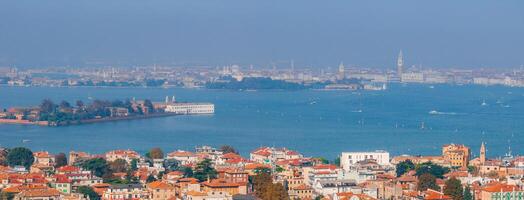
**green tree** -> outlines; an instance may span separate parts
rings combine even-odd
[[[7,161],[8,165],[12,167],[18,165],[24,166],[27,169],[29,169],[31,165],[32,165],[34,161],[34,157],[32,152],[31,150],[24,147],[17,147],[10,150],[9,151],[7,155]]]
[[[463,196],[463,200],[474,200],[473,195],[469,186],[466,186],[464,190]]]
[[[396,166],[396,173],[397,177],[399,177],[411,170],[415,169],[415,165],[412,161],[408,159],[408,160],[403,161],[398,163]]]
[[[144,101],[144,105],[148,110],[149,113],[154,113],[155,111],[153,103],[152,104],[151,100],[147,99],[145,100]]]
[[[442,178],[444,177],[443,175],[449,172],[449,168],[440,166],[441,165],[437,165],[431,162],[426,162],[424,163],[418,164],[415,169],[416,170],[416,174],[417,176],[421,176],[423,174],[428,173],[438,178]]]
[[[224,154],[229,153],[239,154],[239,152],[233,147],[229,145],[223,145],[218,149],[224,153]]]
[[[8,149],[4,149],[0,148],[0,164],[1,166],[5,166],[8,165],[6,158],[7,158],[8,153]]]
[[[41,104],[40,107],[42,113],[54,113],[56,109],[56,105],[52,100],[48,99],[44,99]]]
[[[176,171],[179,167],[179,161],[178,161],[174,159],[165,159],[163,163],[163,167],[168,171]]]
[[[156,147],[154,148],[152,148],[147,154],[146,152],[146,157],[153,159],[162,159],[164,157],[164,153],[163,152],[160,148]]]
[[[279,173],[285,171],[285,169],[278,165],[277,165],[275,169],[275,171]]]
[[[77,190],[77,192],[86,196],[89,197],[90,200],[100,200],[100,196],[98,196],[98,195],[91,187],[87,186],[79,186]]]
[[[440,190],[439,186],[436,183],[436,177],[431,174],[427,173],[425,173],[418,177],[417,189],[420,191],[426,191],[427,189]]]
[[[92,171],[95,176],[102,177],[106,177],[111,176],[111,172],[110,171],[109,166],[106,160],[102,158],[93,158],[83,162],[81,167],[86,170]]]
[[[464,193],[462,185],[460,180],[459,180],[454,177],[452,177],[445,182],[444,190],[444,194],[451,196],[453,199],[454,200],[462,200],[463,198],[463,193]]]
[[[64,100],[62,101],[61,102],[59,106],[60,109],[68,109],[72,108],[70,103]]]
[[[138,160],[136,159],[132,159],[131,163],[130,164],[130,168],[133,172],[134,171],[138,169],[137,162],[138,164]]]
[[[325,159],[327,158],[321,157],[316,158],[323,164],[329,164],[329,160]]]
[[[67,165],[67,158],[65,154],[66,153],[59,153],[55,155],[55,166],[56,168]]]
[[[112,162],[109,162],[109,168],[111,172],[116,173],[126,172],[128,168],[128,165],[126,161],[122,159],[118,159]]]
[[[14,199],[15,194],[14,193],[2,192],[4,191],[0,192],[0,199],[3,200],[10,200]]]
[[[146,180],[146,183],[150,183],[156,181],[157,180],[153,175],[149,175]]]
[[[179,167],[178,170],[178,171],[182,171],[184,175],[182,175],[186,178],[191,177],[193,177],[194,173],[193,175],[193,170],[189,167],[181,166],[183,167]]]
[[[269,171],[265,170],[259,170],[256,175],[252,178],[253,188],[257,197],[266,200],[289,200],[289,197],[287,191],[283,185],[279,183],[273,183],[271,174]]]
[[[339,157],[335,158],[336,159],[332,162],[337,166],[340,166],[340,157]]]
[[[83,109],[85,105],[83,101],[79,100],[76,101],[76,105],[79,109]]]
[[[201,181],[204,181],[208,179],[213,179],[217,177],[217,172],[212,166],[211,160],[210,159],[206,159],[198,163],[193,173],[193,177]]]
[[[263,195],[262,199],[269,200],[288,200],[290,199],[287,191],[284,186],[280,183],[270,183],[272,184],[268,184],[268,187],[265,194]]]

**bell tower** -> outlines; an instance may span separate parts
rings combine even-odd
[[[486,150],[484,142],[481,143],[480,152],[480,164],[483,165],[484,165],[484,164],[486,160]]]

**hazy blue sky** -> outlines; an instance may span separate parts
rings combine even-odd
[[[477,0],[443,0],[433,1],[411,0],[358,1],[346,0],[320,0],[316,1],[296,0],[110,0],[0,0],[0,65],[71,65],[100,60],[115,63],[133,63],[172,62],[199,62],[211,64],[240,63],[266,64],[273,60],[287,60],[293,58],[298,65],[335,66],[341,61],[352,65],[386,67],[393,67],[399,48],[404,50],[407,65],[420,64],[427,66],[502,66],[515,67],[524,64],[524,0],[489,1]]]

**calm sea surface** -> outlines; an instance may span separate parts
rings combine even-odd
[[[126,88],[76,88],[0,87],[0,107],[38,105],[44,97],[57,101],[64,99],[73,102],[78,99],[88,102],[88,97],[103,99],[149,98],[156,101],[162,101],[166,95],[176,95],[178,101],[215,102],[216,114],[207,116],[179,116],[140,120],[113,122],[64,127],[47,127],[16,125],[0,125],[0,145],[9,147],[24,146],[37,150],[46,150],[57,153],[78,150],[99,153],[118,148],[128,148],[143,152],[152,147],[160,147],[167,151],[182,149],[192,150],[195,146],[205,144],[214,145],[231,144],[245,155],[251,150],[260,146],[290,147],[310,156],[323,156],[332,159],[343,151],[362,151],[380,149],[389,151],[393,154],[440,154],[441,145],[449,143],[463,143],[471,146],[476,156],[481,142],[487,142],[488,156],[500,156],[507,152],[510,146],[515,155],[524,154],[524,88],[435,85],[434,89],[426,85],[393,85],[386,91],[365,91],[361,92],[339,91],[318,91],[310,90],[293,92],[277,91],[267,91],[245,92],[198,89]],[[434,109],[438,114],[429,114]]]

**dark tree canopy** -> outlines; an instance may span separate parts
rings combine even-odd
[[[438,178],[441,178],[445,177],[443,175],[449,172],[449,168],[438,165],[431,162],[425,162],[427,163],[422,163],[417,165],[415,171],[416,169],[416,175],[419,176],[423,174],[428,173]]]
[[[224,154],[228,153],[232,153],[239,154],[239,152],[233,147],[229,145],[224,145],[222,146],[218,149],[224,153]]]
[[[56,168],[64,166],[68,164],[66,155],[63,153],[59,153],[55,155],[55,166]]]
[[[49,99],[44,99],[41,104],[40,106],[41,112],[46,113],[52,113],[54,112],[56,108],[56,104],[53,104],[55,103],[51,100]]]
[[[138,169],[137,162],[138,164],[138,160],[137,159],[133,159],[130,164],[130,169],[133,170],[133,171]]]
[[[77,190],[78,192],[89,197],[90,200],[100,200],[100,198],[96,192],[90,187],[88,186],[79,186]]]
[[[474,198],[471,190],[469,186],[466,186],[464,190],[463,197],[464,200],[473,200]]]
[[[62,101],[61,102],[59,106],[60,109],[68,109],[72,108],[70,103],[64,100]]]
[[[81,167],[87,170],[89,170],[93,172],[95,176],[102,177],[107,176],[110,174],[111,174],[108,163],[107,163],[105,159],[101,158],[92,158],[94,159],[90,159],[82,163]]]
[[[174,159],[165,159],[163,163],[163,167],[168,171],[174,171],[178,170],[179,166],[179,161],[178,161]]]
[[[151,100],[147,99],[145,100],[144,101],[144,105],[147,109],[148,107],[148,112],[152,113],[156,110],[154,110],[154,106]]]
[[[411,170],[413,170],[415,169],[415,165],[412,161],[408,159],[408,160],[403,161],[398,163],[396,166],[396,173],[397,177],[399,177]]]
[[[156,147],[154,148],[153,148],[145,155],[148,157],[152,159],[162,159],[164,157],[164,153],[163,152],[160,148]]]
[[[210,159],[206,159],[198,163],[193,173],[193,177],[201,181],[204,181],[208,179],[213,179],[217,177],[217,172],[212,166],[211,160]]]
[[[426,191],[427,189],[440,190],[440,189],[436,182],[436,177],[431,174],[427,173],[423,174],[418,177],[417,189],[420,191]]]
[[[111,172],[115,173],[119,173],[126,172],[128,169],[128,165],[126,161],[122,159],[117,159],[117,160],[110,162],[109,163],[109,168]]]
[[[83,101],[79,100],[76,101],[76,106],[79,108],[83,108],[85,105]]]
[[[273,183],[271,174],[269,171],[265,170],[261,170],[257,172],[257,174],[252,178],[253,180],[253,188],[257,197],[261,199],[278,200],[289,200],[289,197],[287,191],[283,185],[279,183]]]
[[[149,175],[146,180],[146,183],[150,183],[156,181],[157,180],[153,175]]]
[[[18,165],[24,166],[27,169],[29,169],[31,165],[32,165],[34,161],[34,157],[32,152],[31,150],[24,147],[17,147],[12,149],[11,149],[7,155],[7,161],[8,165],[12,167]]]
[[[453,199],[454,200],[462,200],[463,198],[464,193],[462,185],[460,180],[459,180],[454,177],[452,177],[445,182],[444,190],[444,194],[451,196]]]

